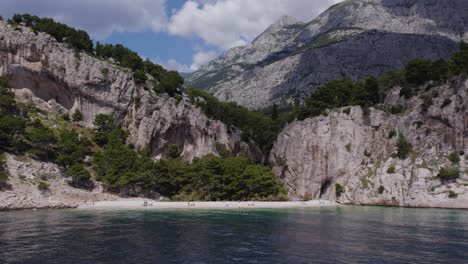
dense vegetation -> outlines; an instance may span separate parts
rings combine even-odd
[[[6,80],[1,79],[0,92],[0,151],[32,156],[36,159],[53,162],[63,167],[71,185],[76,187],[89,189],[93,187],[91,179],[93,174],[108,190],[130,196],[142,195],[152,197],[158,194],[180,200],[249,200],[253,199],[284,200],[287,196],[281,184],[269,167],[254,164],[245,157],[222,157],[208,156],[196,159],[191,163],[182,160],[176,145],[170,145],[168,151],[169,159],[155,162],[147,155],[135,151],[127,142],[127,133],[116,126],[112,117],[108,115],[96,115],[93,131],[87,131],[81,128],[77,130],[72,124],[62,121],[66,125],[59,128],[52,129],[41,119],[46,118],[29,106],[20,105],[15,101],[14,94],[8,89]],[[3,159],[0,159],[0,181],[5,180],[7,176],[3,169]],[[47,189],[47,183],[41,180],[37,188]],[[91,161],[86,160],[86,156],[92,156]]]
[[[0,188],[4,182],[7,181],[8,178],[8,174],[5,167],[6,166],[5,161],[5,156],[4,154],[0,154]]]
[[[182,77],[176,71],[168,71],[159,65],[155,64],[148,60],[143,61],[143,59],[135,52],[119,44],[116,45],[108,44],[103,45],[97,42],[95,50],[95,54],[99,57],[105,59],[111,59],[115,62],[124,67],[128,67],[134,71],[134,79],[139,84],[144,84],[147,80],[147,74],[151,75],[157,82],[154,83],[154,90],[159,93],[167,93],[171,96],[173,96],[177,93],[177,88],[181,87],[184,81]]]
[[[268,152],[281,129],[287,121],[288,116],[284,115],[278,116],[278,114],[273,112],[274,115],[269,115],[261,112],[251,111],[244,107],[240,106],[233,102],[221,102],[215,97],[202,91],[194,89],[187,89],[186,91],[193,103],[202,108],[202,109],[208,117],[221,121],[230,126],[234,126],[240,129],[243,133],[243,139],[246,140],[251,139],[261,146],[264,151]]]
[[[73,28],[49,18],[41,18],[37,16],[26,14],[16,14],[7,21],[11,24],[19,25],[32,28],[36,32],[43,32],[51,35],[59,42],[66,43],[72,48],[78,51],[83,51],[106,60],[111,59],[120,66],[130,68],[134,73],[134,79],[137,84],[144,84],[147,80],[147,74],[151,75],[154,79],[154,90],[159,93],[167,93],[173,97],[177,92],[177,88],[181,87],[184,81],[182,77],[175,71],[168,71],[159,65],[155,64],[148,60],[144,61],[137,53],[127,48],[120,44],[114,45],[97,43],[95,49],[89,34],[85,31]],[[103,74],[109,70],[103,69]]]

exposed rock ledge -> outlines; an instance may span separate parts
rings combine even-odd
[[[394,115],[373,108],[367,113],[359,107],[351,107],[349,115],[343,109],[329,113],[328,116],[321,116],[293,123],[283,130],[274,146],[269,158],[276,174],[283,180],[292,199],[320,198],[332,200],[336,199],[335,184],[343,185],[345,191],[337,200],[342,203],[350,204],[422,207],[468,208],[468,159],[468,119],[467,104],[468,80],[458,80],[451,84],[433,88],[439,92],[439,96],[433,99],[433,104],[426,113],[422,113],[422,99],[403,100],[399,96],[399,89],[394,90],[386,99],[388,104],[403,104],[407,109],[402,115]],[[403,160],[391,157],[396,151],[398,137],[389,138],[389,133],[393,130],[402,133],[413,146],[414,152],[410,158]],[[442,183],[437,177],[441,167],[459,167],[461,174],[460,179],[449,183]],[[458,165],[451,164],[447,157],[453,151],[466,152]],[[450,191],[458,195],[458,198],[449,198]],[[387,172],[390,166],[395,166],[395,173]]]
[[[0,76],[10,75],[12,86],[17,89],[16,94],[21,97],[30,99],[36,103],[40,102],[50,111],[61,113],[67,112],[72,113],[78,109],[83,113],[83,126],[91,127],[96,114],[112,114],[116,120],[130,132],[129,141],[140,149],[148,148],[155,157],[165,156],[169,144],[177,144],[182,152],[182,157],[187,160],[212,153],[216,154],[216,146],[222,144],[234,154],[243,153],[250,154],[253,158],[262,159],[261,154],[255,146],[242,142],[240,132],[218,121],[208,119],[199,108],[192,105],[186,97],[181,100],[155,95],[151,90],[134,83],[132,73],[116,65],[95,58],[83,53],[78,53],[44,33],[35,33],[28,28],[20,27],[16,30],[0,20]]]
[[[6,160],[7,168],[10,174],[8,182],[0,186],[0,210],[23,209],[28,209],[35,208],[39,209],[52,208],[75,208],[79,206],[99,201],[109,201],[118,199],[118,197],[104,192],[102,186],[96,186],[93,191],[88,191],[74,188],[68,185],[67,181],[63,176],[59,167],[55,164],[35,161],[22,157],[8,155]],[[45,180],[44,182],[50,186],[45,190],[39,190],[38,185],[40,180]]]

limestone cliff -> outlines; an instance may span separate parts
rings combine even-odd
[[[293,98],[306,96],[326,82],[347,77],[357,79],[373,75],[377,76],[388,71],[402,68],[412,58],[447,58],[456,50],[458,41],[463,40],[468,41],[468,2],[464,0],[441,1],[437,0],[348,0],[332,7],[312,21],[305,23],[284,17],[269,28],[250,44],[244,47],[236,47],[201,68],[187,79],[189,85],[208,90],[222,100],[234,101],[244,106],[254,109],[264,108],[276,103],[280,105],[291,102]]]
[[[135,85],[132,72],[119,66],[73,50],[46,34],[34,32],[28,28],[11,26],[0,20],[0,76],[8,75],[12,85],[16,90],[17,96],[30,99],[49,110],[58,113],[74,113],[77,109],[83,113],[83,126],[92,127],[95,116],[99,114],[111,114],[118,123],[129,131],[129,141],[139,149],[148,148],[155,157],[165,156],[169,144],[177,144],[182,152],[182,157],[186,160],[216,152],[216,146],[223,145],[234,154],[247,153],[256,158],[260,158],[254,146],[242,142],[240,132],[217,121],[208,119],[200,109],[192,105],[187,98],[174,99],[164,95],[156,95],[148,85]]]
[[[403,105],[405,110],[403,114],[396,115],[374,108],[365,111],[359,107],[345,108],[330,112],[327,116],[321,116],[292,123],[283,130],[274,146],[269,159],[274,168],[275,173],[283,180],[292,199],[314,198],[335,199],[343,203],[370,205],[384,205],[418,207],[468,208],[468,166],[468,114],[467,110],[468,92],[468,79],[458,79],[448,84],[433,88],[428,93],[433,97],[432,104],[423,101],[422,96],[407,100],[399,97],[399,88],[395,88],[386,98],[386,105]],[[413,152],[409,158],[403,160],[396,158],[398,134],[403,136],[413,145]],[[443,182],[437,177],[441,168],[452,168],[457,167],[461,172],[461,177],[454,182]],[[457,164],[452,164],[447,157],[454,152],[461,154],[461,161]],[[340,196],[336,197],[335,186],[338,182],[345,190]]]

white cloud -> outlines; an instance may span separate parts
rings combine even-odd
[[[187,65],[180,63],[173,59],[171,59],[167,62],[162,64],[163,67],[169,70],[172,70],[185,73],[192,72],[191,68]]]
[[[216,52],[212,51],[198,51],[193,57],[193,62],[191,66],[190,67],[191,70],[194,71],[198,70],[200,66],[206,64],[217,57],[218,56]]]
[[[166,62],[162,61],[159,59],[154,59],[153,61],[161,65],[165,68],[169,70],[174,70],[180,72],[187,73],[195,71],[199,69],[199,67],[203,65],[216,58],[218,55],[216,52],[212,51],[198,51],[193,55],[192,60],[192,64],[190,65],[184,64],[179,62],[174,59],[171,59]]]
[[[185,3],[183,7],[170,18],[168,29],[169,33],[176,35],[189,37],[194,36],[200,37],[207,43],[223,49],[228,49],[236,46],[243,45],[251,41],[279,18],[283,15],[289,15],[305,21],[311,20],[331,5],[342,0],[229,0],[190,0]]]
[[[9,17],[16,13],[28,13],[40,16],[51,17],[64,23],[87,30],[96,38],[101,39],[105,38],[114,32],[138,32],[146,30],[160,31],[164,29],[167,23],[167,17],[165,11],[165,6],[166,0],[0,0],[0,11],[4,17]]]

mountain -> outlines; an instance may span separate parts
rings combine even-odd
[[[186,79],[188,85],[208,90],[221,100],[233,101],[252,109],[263,109],[275,103],[281,105],[292,103],[294,98],[307,96],[328,81],[343,78],[359,79],[369,76],[376,76],[389,71],[400,69],[410,60],[416,58],[449,58],[455,51],[460,40],[468,41],[468,2],[463,0],[444,1],[436,0],[347,0],[332,7],[307,24],[288,17],[283,17],[270,27],[247,46],[233,48],[220,57],[212,61]]]

